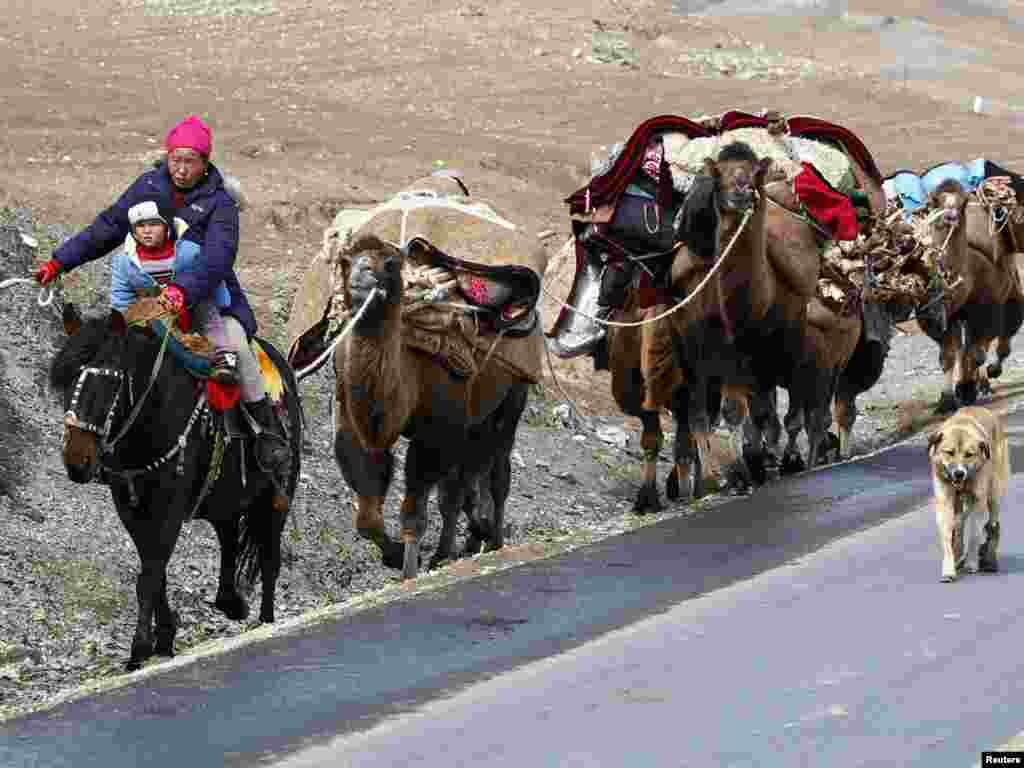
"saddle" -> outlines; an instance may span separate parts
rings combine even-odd
[[[512,338],[519,338],[529,335],[537,325],[538,319],[537,305],[540,294],[541,278],[532,268],[519,265],[485,265],[449,255],[421,236],[410,238],[405,247],[407,257],[429,268],[439,268],[454,275],[457,286],[469,305],[475,307],[483,326]]]
[[[161,340],[166,338],[167,350],[176,361],[198,380],[206,383],[211,407],[225,413],[237,411],[237,392],[224,394],[223,387],[215,388],[209,377],[212,369],[211,358],[214,350],[209,340],[202,334],[185,332],[175,324],[168,331],[167,312],[155,296],[143,296],[125,311],[125,320],[130,325],[145,325]],[[259,366],[266,391],[275,409],[282,406],[285,390],[284,380],[278,367],[257,338],[251,338],[250,348]],[[228,427],[236,421],[231,419],[225,422]],[[238,437],[247,436],[239,429]]]

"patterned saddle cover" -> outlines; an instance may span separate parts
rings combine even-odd
[[[178,362],[196,378],[205,380],[210,376],[213,347],[205,336],[195,333],[186,333],[174,325],[167,341],[167,349]],[[162,340],[168,334],[167,314],[156,297],[142,297],[125,312],[125,320],[131,325],[146,324]],[[272,402],[276,405],[282,402],[285,386],[281,372],[258,338],[251,338],[250,347],[259,366],[265,388]]]

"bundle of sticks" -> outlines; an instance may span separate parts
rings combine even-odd
[[[851,306],[856,295],[875,302],[917,306],[926,300],[935,281],[943,281],[946,286],[951,285],[956,277],[945,269],[941,253],[943,243],[933,243],[924,212],[915,215],[910,222],[904,220],[902,208],[891,206],[886,213],[878,218],[870,236],[861,236],[855,241],[834,244],[824,252],[818,284],[819,295],[827,305],[837,311]],[[869,271],[871,275],[870,287],[864,287]]]

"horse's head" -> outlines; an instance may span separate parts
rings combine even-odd
[[[378,327],[383,320],[384,309],[400,305],[403,288],[403,282],[401,272],[404,260],[403,252],[397,247],[373,235],[364,235],[342,249],[339,255],[344,283],[344,290],[347,303],[355,313],[366,306],[357,328],[363,332]]]
[[[969,199],[968,195],[959,182],[953,179],[949,179],[942,182],[929,196],[929,220],[931,224],[933,238],[940,243],[946,239],[952,230],[956,229],[958,225],[966,220],[966,207]]]
[[[722,214],[744,213],[755,204],[757,196],[762,190],[772,162],[770,158],[759,159],[751,147],[743,142],[734,142],[722,148],[716,160],[705,159],[705,173],[716,181],[718,206]]]
[[[131,371],[124,369],[124,357],[128,343],[128,332],[124,317],[118,312],[84,321],[71,303],[64,308],[64,325],[68,338],[52,362],[50,372],[51,384],[62,393],[64,412],[63,458],[70,480],[86,484],[93,479],[100,463],[100,455],[112,429],[129,406],[133,393]]]

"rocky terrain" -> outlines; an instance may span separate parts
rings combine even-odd
[[[293,288],[337,209],[380,202],[411,179],[439,166],[461,168],[474,193],[508,211],[530,231],[557,233],[544,241],[553,255],[569,230],[563,199],[585,180],[591,151],[624,139],[641,120],[661,112],[696,114],[767,107],[828,117],[861,134],[885,172],[983,155],[1022,168],[1013,98],[1024,75],[1009,19],[909,3],[900,18],[869,2],[845,3],[847,13],[802,8],[760,19],[702,7],[700,16],[686,16],[645,0],[599,0],[585,8],[565,9],[532,0],[504,3],[285,0],[108,0],[77,6],[44,0],[15,8],[0,18],[0,38],[9,75],[1,84],[6,152],[0,154],[0,280],[24,276],[65,236],[86,223],[139,173],[171,124],[188,112],[207,114],[215,130],[214,162],[242,179],[252,206],[243,214],[242,280],[252,295],[264,334],[280,343]],[[59,460],[61,406],[46,384],[46,367],[63,333],[55,309],[36,305],[36,288],[14,283],[0,297],[0,717],[33,706],[83,681],[121,675],[135,616],[136,556],[102,485],[72,485]],[[534,393],[518,441],[508,515],[511,562],[648,523],[630,514],[638,481],[636,424],[616,413],[605,374],[580,361],[561,362]],[[351,496],[330,456],[329,377],[322,371],[302,384],[309,425],[300,489],[286,537],[287,561],[279,585],[278,614],[282,620],[379,589],[396,579],[351,528]],[[895,337],[883,380],[863,398],[853,446],[861,454],[925,427],[941,381],[934,344],[913,333]],[[170,598],[183,617],[179,653],[248,629],[214,612],[216,543],[209,525],[199,521],[186,528],[170,568]],[[105,306],[109,266],[101,260],[68,276],[55,302],[72,301],[98,312]],[[1022,354],[1016,351],[997,392],[997,403],[1019,396]],[[565,295],[572,265],[552,263],[549,290]],[[687,514],[722,500],[668,507],[664,515]],[[400,481],[389,494],[388,524],[396,521]],[[929,55],[912,58],[906,40],[922,40]],[[979,92],[987,98],[985,115],[966,107]]]

